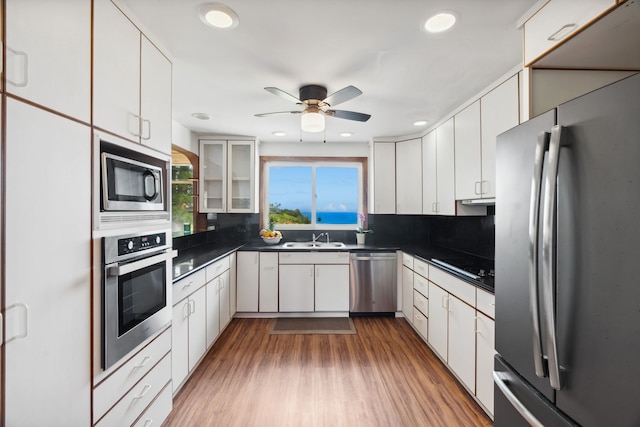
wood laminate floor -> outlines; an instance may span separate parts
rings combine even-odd
[[[356,335],[269,335],[272,319],[234,319],[175,398],[174,408],[164,427],[175,426],[316,426],[320,427],[357,426],[491,426],[492,422],[406,322],[403,318],[368,317],[353,319],[357,331]]]

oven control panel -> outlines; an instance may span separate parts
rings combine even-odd
[[[118,239],[118,256],[130,254],[155,248],[156,247],[161,247],[166,245],[166,233],[162,232],[163,233],[157,233],[127,237]]]

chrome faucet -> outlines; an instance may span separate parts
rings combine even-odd
[[[324,232],[322,233],[317,236],[316,236],[314,232],[312,235],[312,242],[314,243],[324,235],[326,234]]]

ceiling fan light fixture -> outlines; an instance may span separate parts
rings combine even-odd
[[[424,25],[425,30],[430,33],[441,33],[446,31],[452,28],[456,22],[458,18],[458,14],[452,11],[441,11],[428,18]]]
[[[234,28],[239,24],[239,19],[236,13],[232,9],[225,5],[218,3],[208,3],[200,6],[199,13],[200,19],[207,25],[219,29],[229,29]]]
[[[325,118],[323,114],[316,112],[307,112],[301,115],[301,129],[306,132],[311,132],[311,133],[324,131],[325,125]]]

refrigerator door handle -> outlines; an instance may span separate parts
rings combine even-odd
[[[559,390],[563,388],[558,356],[556,331],[555,300],[555,286],[556,272],[555,253],[556,219],[557,178],[558,174],[560,149],[562,137],[562,127],[557,125],[552,128],[549,150],[549,167],[546,182],[543,216],[542,245],[542,268],[543,299],[545,320],[546,346],[548,357],[548,364],[550,383],[552,388]]]
[[[538,249],[539,222],[542,176],[545,152],[548,150],[550,135],[548,132],[539,132],[535,153],[534,168],[532,180],[529,219],[529,281],[530,311],[533,327],[532,331],[533,347],[533,353],[535,372],[538,377],[543,378],[547,376],[547,365],[546,360],[542,351],[542,339],[540,331],[540,317],[538,285],[539,281],[538,274],[539,263],[538,259],[539,247]]]
[[[543,423],[540,422],[514,394],[508,387],[507,382],[509,379],[509,375],[504,372],[497,372],[495,371],[492,373],[494,382],[509,402],[530,425],[534,427],[544,427]]]

